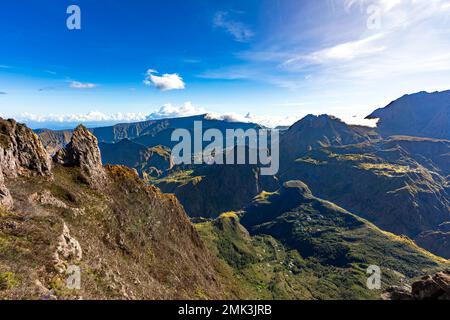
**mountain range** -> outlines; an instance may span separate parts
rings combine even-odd
[[[193,121],[202,121],[204,129],[215,128],[220,130],[262,128],[256,124],[215,120],[206,115],[183,118],[158,120],[88,129],[82,126],[66,131],[32,130],[12,120],[0,120],[0,298],[65,299],[85,298],[120,299],[376,299],[403,295],[404,291],[393,289],[415,284],[418,277],[448,269],[450,254],[450,150],[449,99],[450,91],[407,95],[368,116],[379,119],[377,128],[349,125],[330,115],[307,116],[288,128],[283,128],[280,137],[280,170],[276,176],[262,176],[259,165],[175,165],[170,151],[174,144],[169,137],[178,127],[193,132]],[[81,266],[83,281],[82,290],[68,290],[63,283],[70,265]],[[371,290],[366,286],[367,268],[374,265],[380,267],[383,273],[381,289]]]

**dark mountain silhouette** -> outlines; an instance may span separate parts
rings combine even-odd
[[[231,276],[221,271],[221,263],[205,246],[175,197],[162,194],[157,188],[146,186],[131,169],[120,166],[102,167],[96,138],[85,128],[81,126],[76,129],[68,146],[57,153],[53,163],[35,134],[29,129],[12,121],[0,120],[0,155],[9,155],[0,159],[0,174],[3,188],[7,190],[11,201],[3,202],[0,206],[0,299],[185,299],[232,298],[239,297],[239,286]],[[82,285],[80,290],[71,290],[66,287],[66,279],[70,274],[69,265],[79,266],[81,273]]]
[[[308,115],[290,127],[281,137],[280,148],[283,161],[291,161],[296,159],[299,155],[317,148],[323,147],[345,145],[369,141],[371,138],[376,137],[376,133],[366,130],[362,130],[357,127],[352,127],[346,124],[339,119],[332,116],[324,115],[318,116]]]
[[[404,96],[394,101],[384,108],[378,109],[366,118],[370,119],[379,119],[378,126],[378,130],[383,136],[400,135],[445,139],[450,140],[450,89],[449,91],[437,92],[432,93],[422,92]]]

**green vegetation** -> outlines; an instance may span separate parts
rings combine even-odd
[[[5,273],[0,273],[0,291],[4,290],[8,290],[12,289],[20,284],[20,282],[21,282],[19,278],[17,278],[15,274],[11,272],[3,272]]]
[[[423,274],[449,266],[448,262],[429,253],[415,245],[411,240],[383,232],[368,222],[331,203],[314,197],[304,184],[291,182],[288,189],[283,189],[276,193],[263,193],[256,198],[253,206],[240,213],[242,223],[247,226],[252,235],[241,224],[237,214],[232,212],[223,214],[215,220],[198,224],[196,228],[207,245],[223,262],[227,268],[232,270],[241,287],[248,291],[251,298],[262,299],[379,299],[380,291],[371,291],[366,286],[368,265],[379,265],[383,271],[382,288],[392,285],[399,285]]]
[[[149,178],[149,182],[156,185],[161,184],[167,184],[186,185],[190,183],[194,185],[198,184],[202,180],[203,176],[196,176],[192,174],[194,174],[194,170],[177,170],[162,178],[152,178],[154,179]]]
[[[377,175],[381,175],[389,177],[400,176],[409,173],[413,173],[418,171],[407,166],[387,163],[362,163],[357,166],[361,169],[372,171],[373,173]]]

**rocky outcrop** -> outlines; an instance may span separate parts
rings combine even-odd
[[[0,205],[5,207],[8,208],[12,207],[13,203],[13,200],[8,189],[5,185],[4,182],[4,178],[2,173],[0,170]]]
[[[383,300],[450,300],[450,270],[445,270],[447,271],[436,273],[434,276],[428,275],[417,281],[412,284],[411,288],[407,287],[389,287],[382,295]]]
[[[60,273],[65,272],[70,262],[79,262],[82,258],[82,249],[80,244],[75,238],[71,236],[68,226],[64,222],[63,227],[63,231],[59,238],[56,252],[54,253],[54,257],[55,269]]]
[[[106,182],[106,175],[102,165],[102,161],[97,139],[88,129],[81,125],[74,130],[70,143],[65,148],[58,151],[54,157],[54,161],[65,166],[74,167],[79,167],[84,178],[91,187],[98,188]]]
[[[51,160],[44,148],[37,135],[31,130],[24,125],[18,123],[13,120],[6,120],[0,119],[0,166],[4,176],[7,178],[14,178],[20,175],[43,175],[41,176],[51,175]]]
[[[46,190],[45,191],[32,194],[29,199],[31,202],[38,203],[38,204],[50,206],[58,208],[62,208],[64,209],[69,207],[62,201],[56,198],[52,195],[50,191]]]
[[[51,160],[40,141],[37,135],[31,130],[24,125],[20,124],[13,120],[5,120],[0,118],[0,205],[7,207],[11,207],[13,203],[10,193],[5,184],[5,180],[15,178],[19,176],[31,176],[36,175],[47,176],[51,176]]]

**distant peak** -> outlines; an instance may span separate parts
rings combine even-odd
[[[337,123],[341,124],[346,125],[343,121],[338,118],[334,116],[325,114],[319,115],[317,115],[309,114],[294,124],[291,128],[294,127],[301,127],[306,125],[310,126],[311,125],[315,127],[319,127],[324,126],[330,123]]]
[[[441,139],[450,139],[449,129],[450,121],[450,90],[446,91],[431,93],[423,91],[417,93],[406,95],[390,103],[385,107],[377,109],[365,119],[379,119],[377,125],[378,131],[381,135],[386,137],[394,135],[414,136]]]

